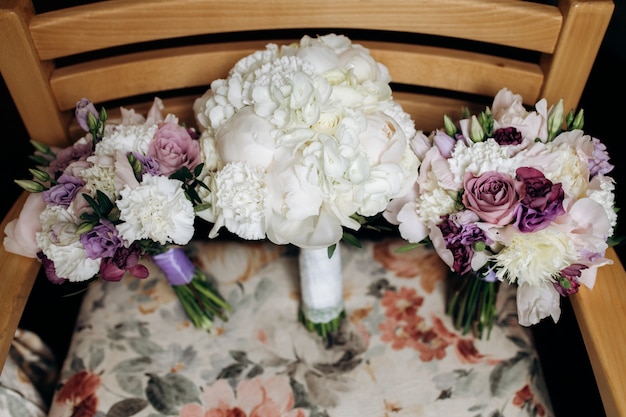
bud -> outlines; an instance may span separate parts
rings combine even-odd
[[[75,232],[76,235],[82,235],[85,233],[89,232],[93,229],[94,225],[89,222],[82,222],[77,228]]]
[[[36,193],[44,191],[47,188],[38,182],[31,180],[15,180],[13,181],[25,190],[32,193]]]
[[[555,107],[554,105],[550,110],[548,116],[548,142],[552,141],[562,130],[564,109],[563,104],[562,98]]]
[[[97,130],[99,125],[99,122],[95,115],[91,113],[90,112],[87,116],[87,122],[88,130],[89,132],[93,132]]]
[[[478,119],[474,114],[471,118],[470,131],[470,137],[473,142],[481,142],[483,141],[485,137],[485,133]]]
[[[93,130],[90,123],[89,116],[93,116],[94,118],[98,116],[98,112],[92,102],[85,98],[83,98],[76,103],[75,112],[75,116],[79,125],[84,131],[88,132]]]
[[[100,121],[104,123],[105,122],[108,120],[108,114],[103,106],[100,111],[99,117]]]
[[[574,120],[572,124],[572,129],[581,130],[583,129],[584,123],[584,109],[580,109]]]
[[[451,118],[447,115],[444,115],[444,127],[446,132],[450,137],[454,137],[458,130],[455,124]]]
[[[43,182],[47,182],[52,180],[52,179],[47,172],[37,169],[29,169],[29,171],[37,181]]]
[[[485,137],[490,137],[492,134],[494,121],[493,120],[493,116],[488,106],[485,111],[480,113],[478,119],[484,131]]]
[[[54,153],[49,146],[43,143],[32,140],[30,142],[37,152],[39,152],[46,155],[54,155]]]

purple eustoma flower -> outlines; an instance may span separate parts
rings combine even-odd
[[[47,205],[58,205],[67,208],[72,202],[77,194],[83,188],[83,181],[80,179],[66,174],[59,176],[58,184],[51,187],[48,190],[44,191],[42,196]]]
[[[77,161],[86,160],[92,153],[92,144],[90,143],[77,142],[72,146],[63,149],[56,153],[56,157],[49,165],[47,168],[47,172],[51,177],[56,178],[60,176],[70,164]]]
[[[598,175],[605,175],[613,170],[614,166],[608,162],[609,160],[609,156],[606,147],[600,140],[596,138],[592,138],[594,146],[593,158],[588,161],[589,165],[590,175],[592,177]]]
[[[100,223],[88,232],[83,234],[80,239],[88,258],[91,259],[106,258],[113,257],[117,249],[123,246],[123,240],[118,236],[118,232],[114,224],[110,221],[106,219],[100,219]]]
[[[75,112],[75,116],[78,123],[81,128],[86,132],[90,132],[88,121],[88,115],[91,114],[95,116],[96,120],[100,119],[99,118],[99,114],[93,103],[89,99],[83,98],[76,103]]]
[[[141,177],[146,174],[152,175],[153,176],[157,176],[161,175],[158,162],[152,157],[147,155],[143,155],[139,153],[133,152],[132,154],[135,159],[141,164],[142,171],[141,172]]]
[[[486,236],[485,232],[474,223],[460,224],[455,221],[452,217],[447,216],[437,225],[442,233],[446,248],[452,252],[454,257],[454,264],[452,267],[454,271],[460,274],[468,273],[471,269],[471,262],[475,252],[473,246],[475,243],[480,242],[490,245],[494,242]]]
[[[517,168],[516,175],[516,179],[524,183],[525,189],[525,194],[520,203],[516,211],[514,225],[520,232],[527,233],[531,233],[545,228],[554,220],[559,216],[565,213],[563,206],[564,192],[560,183],[554,184],[544,176],[542,172],[534,168],[528,167]]]

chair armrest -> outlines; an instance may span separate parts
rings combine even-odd
[[[8,252],[4,248],[0,243],[0,371],[4,366],[6,358],[17,327],[41,265],[37,259],[25,257]],[[14,204],[2,222],[0,227],[3,232],[7,223],[18,216],[26,199],[28,192],[23,192]]]
[[[598,269],[597,282],[593,289],[583,288],[575,295],[571,297],[572,306],[587,350],[607,417],[626,417],[626,345],[626,326],[624,322],[626,318],[626,272],[613,247],[607,251],[607,257],[613,260],[613,265],[604,266]]]

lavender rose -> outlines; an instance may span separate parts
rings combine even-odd
[[[117,249],[123,245],[122,239],[118,236],[118,232],[114,224],[109,220],[102,218],[99,224],[94,227],[88,232],[81,235],[81,242],[85,250],[87,257],[91,259],[106,258],[114,256]]]
[[[514,225],[521,232],[533,232],[544,229],[555,219],[566,212],[563,207],[564,192],[560,183],[554,184],[544,176],[542,172],[534,168],[528,167],[517,168],[516,175],[516,179],[524,184],[525,190],[525,194],[515,213],[515,220]]]
[[[191,170],[201,162],[200,155],[200,146],[198,141],[193,139],[191,135],[187,129],[175,123],[167,122],[159,124],[158,130],[155,133],[154,140],[150,142],[148,154],[158,162],[160,171],[164,175],[168,176],[184,166]]]
[[[523,195],[523,183],[516,181],[509,175],[495,171],[488,171],[479,176],[475,176],[467,172],[464,183],[463,204],[469,209],[475,212],[481,220],[500,226],[505,225],[510,223],[514,217],[515,211]]]

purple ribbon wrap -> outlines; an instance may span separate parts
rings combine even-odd
[[[155,263],[164,273],[168,281],[172,285],[184,285],[189,283],[193,278],[195,271],[195,267],[194,265],[185,254],[183,248],[169,248],[166,252],[152,256],[152,258]]]

